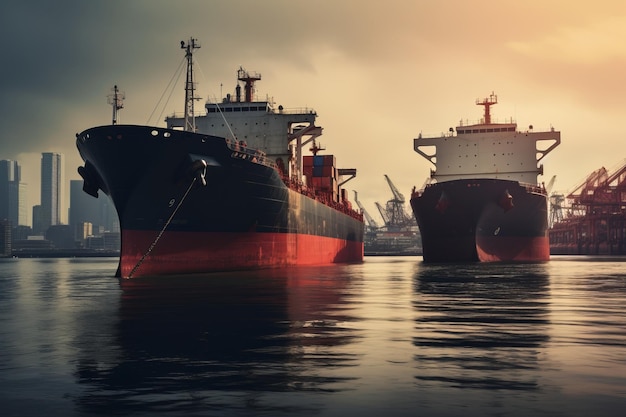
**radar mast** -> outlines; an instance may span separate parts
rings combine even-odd
[[[200,98],[195,98],[195,86],[193,74],[193,50],[201,47],[195,38],[190,38],[188,42],[182,41],[180,42],[181,48],[185,50],[185,57],[187,61],[187,65],[185,89],[185,110],[184,117],[185,123],[184,130],[187,131],[195,132],[196,128],[194,110],[194,101]]]
[[[117,85],[115,85],[112,90],[114,92],[108,96],[108,102],[112,107],[112,125],[116,125],[118,121],[118,111],[123,108],[123,101],[125,98],[124,92],[120,92]]]
[[[484,106],[484,117],[483,124],[491,124],[490,106],[498,103],[497,99],[497,95],[495,95],[493,91],[492,94],[487,98],[481,99],[483,100],[477,99],[476,101],[476,105],[480,105]]]

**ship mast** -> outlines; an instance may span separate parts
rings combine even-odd
[[[120,92],[116,84],[112,90],[114,92],[108,96],[108,102],[112,107],[112,124],[116,126],[118,119],[118,111],[123,108],[123,101],[125,97],[123,92]]]
[[[196,130],[194,111],[194,101],[198,99],[194,96],[195,88],[195,84],[193,78],[193,50],[200,48],[200,46],[195,38],[191,38],[188,42],[180,41],[181,49],[185,49],[185,55],[187,62],[186,80],[185,89],[185,104],[184,119],[185,121],[184,130],[195,132]]]
[[[484,117],[483,124],[491,124],[490,107],[492,105],[497,104],[497,95],[495,95],[492,91],[492,93],[488,98],[484,98],[482,101],[479,99],[476,100],[476,105],[480,105],[484,106]]]
[[[254,98],[254,91],[255,93],[254,84],[255,82],[261,80],[261,75],[257,73],[251,73],[240,67],[238,71],[238,80],[245,82],[244,90],[245,94],[245,102],[252,102]],[[237,93],[237,101],[240,101],[240,97]]]

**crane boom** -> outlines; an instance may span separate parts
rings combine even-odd
[[[554,175],[549,182],[548,185],[545,186],[546,192],[549,194],[551,191],[554,185],[556,179],[556,175]]]
[[[378,202],[375,202],[375,204],[381,215],[386,226],[389,224],[389,219],[386,212],[385,208]]]
[[[355,198],[355,201],[357,205],[361,210],[367,222],[371,228],[373,228],[378,229],[379,227],[375,220],[372,218],[358,199],[357,194],[357,192],[353,190]]]
[[[385,174],[384,176],[386,180],[387,181],[396,201],[403,203],[405,202],[405,198],[402,193],[399,192],[399,191],[387,175]]]

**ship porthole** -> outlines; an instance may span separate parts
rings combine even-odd
[[[175,199],[171,199],[168,204],[168,208],[169,206],[170,208],[174,205],[175,201]]]
[[[171,133],[169,132],[165,132],[164,135],[164,137],[169,138],[171,135]]]
[[[151,132],[152,136],[156,136],[158,135],[158,131],[156,130],[152,130]]]
[[[494,231],[494,236],[497,236],[498,235],[500,231],[500,227],[497,227]]]

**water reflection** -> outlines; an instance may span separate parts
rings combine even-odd
[[[81,352],[77,367],[78,381],[90,387],[77,403],[84,411],[104,414],[141,412],[149,415],[155,411],[191,414],[217,410],[223,412],[286,413],[290,414],[315,411],[297,399],[297,393],[316,391],[323,392],[337,392],[345,378],[336,370],[354,363],[356,356],[341,348],[358,336],[343,324],[354,319],[342,310],[342,289],[349,281],[325,275],[323,268],[274,270],[192,277],[177,277],[133,280],[124,283],[117,316],[113,318],[111,340],[96,337],[81,342]],[[279,402],[272,393],[295,393],[292,402],[282,394]]]
[[[480,264],[458,265],[427,265],[421,264],[414,280],[415,297],[414,306],[416,314],[414,344],[418,349],[414,357],[416,364],[416,378],[420,386],[436,386],[493,390],[534,390],[538,388],[537,373],[542,349],[549,340],[549,279],[545,264]]]

